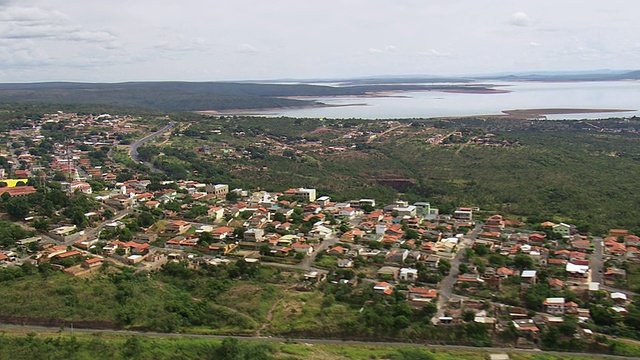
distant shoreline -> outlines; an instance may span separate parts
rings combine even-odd
[[[499,85],[488,85],[482,87],[458,88],[446,89],[440,88],[416,90],[395,90],[366,92],[365,94],[355,95],[340,95],[318,96],[285,96],[279,98],[297,100],[312,100],[321,98],[332,99],[357,99],[394,97],[395,98],[409,98],[401,93],[410,92],[439,92],[452,93],[475,94],[497,94],[508,93],[512,91],[492,88]],[[319,108],[341,107],[352,106],[370,106],[366,103],[330,104],[319,102],[310,105],[294,106],[260,108],[240,109],[218,110],[199,110],[194,112],[205,115],[257,115],[262,116],[266,115],[265,113],[278,111]]]
[[[541,108],[537,109],[522,109],[504,110],[501,112],[509,116],[540,117],[547,115],[577,114],[600,113],[634,112],[638,110],[624,109],[599,109],[577,108]]]
[[[206,115],[217,115],[221,116],[230,115],[248,115],[265,116],[269,112],[273,112],[277,111],[306,109],[319,108],[341,107],[348,106],[369,106],[368,104],[364,103],[336,104],[329,104],[318,102],[318,103],[310,105],[263,108],[243,109],[215,110],[205,110],[195,111],[195,113]]]

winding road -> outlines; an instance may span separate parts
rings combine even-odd
[[[137,149],[145,143],[159,136],[172,129],[175,124],[172,120],[166,126],[159,130],[136,141],[129,145],[129,155],[134,162],[138,163],[143,164],[148,167],[152,172],[157,173],[164,173],[162,170],[155,168],[152,164],[141,161],[139,154]]]

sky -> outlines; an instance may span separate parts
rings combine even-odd
[[[0,82],[73,81],[100,82],[179,80],[192,81],[339,78],[390,75],[453,75],[540,71],[561,71],[640,68],[640,1],[628,0],[268,0],[0,0]]]

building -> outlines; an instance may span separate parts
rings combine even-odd
[[[402,280],[410,282],[415,282],[418,278],[418,271],[417,269],[409,268],[402,268],[401,267],[399,276],[400,280]]]
[[[182,220],[176,220],[171,222],[167,225],[165,229],[165,233],[173,235],[177,235],[185,233],[191,226],[190,223]]]
[[[555,297],[551,298],[546,298],[546,299],[543,303],[546,312],[550,314],[558,315],[560,314],[564,314],[565,310],[565,299],[561,297]]]
[[[575,226],[564,223],[560,223],[553,226],[552,227],[552,231],[563,236],[568,236],[574,233],[575,231]]]
[[[32,194],[36,192],[36,189],[32,186],[19,186],[15,187],[8,187],[0,188],[0,195],[7,193],[12,197],[17,197],[24,196]]]
[[[101,266],[103,261],[102,259],[97,257],[93,257],[84,261],[83,260],[82,267],[86,269],[96,268]]]
[[[407,205],[409,206],[394,207],[392,210],[395,215],[399,217],[407,217],[411,218],[415,217],[417,213],[417,209],[416,206],[412,205]]]
[[[309,202],[314,202],[316,199],[316,189],[298,188],[296,189],[290,189],[286,191],[285,192],[286,195],[292,195],[304,201]]]
[[[472,208],[463,208],[461,207],[454,211],[453,217],[458,220],[463,221],[469,221],[469,222],[473,221],[473,212]]]
[[[259,228],[251,228],[244,232],[243,236],[246,241],[253,241],[258,242],[262,241],[264,234],[264,230]]]
[[[85,194],[92,194],[92,189],[90,184],[86,182],[78,181],[80,182],[72,182],[70,186],[71,193],[72,192],[79,191]]]
[[[207,194],[212,194],[216,196],[217,198],[222,199],[226,198],[227,195],[229,191],[229,189],[228,185],[224,184],[208,184],[205,186],[205,190]]]
[[[523,289],[527,289],[537,282],[537,274],[536,270],[523,270],[521,274],[521,280],[522,278],[521,287]]]

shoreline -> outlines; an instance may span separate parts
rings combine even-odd
[[[637,110],[625,109],[606,109],[584,108],[538,108],[536,109],[520,109],[504,110],[501,112],[508,116],[542,117],[547,115],[582,114],[613,113],[630,112],[638,111]]]

